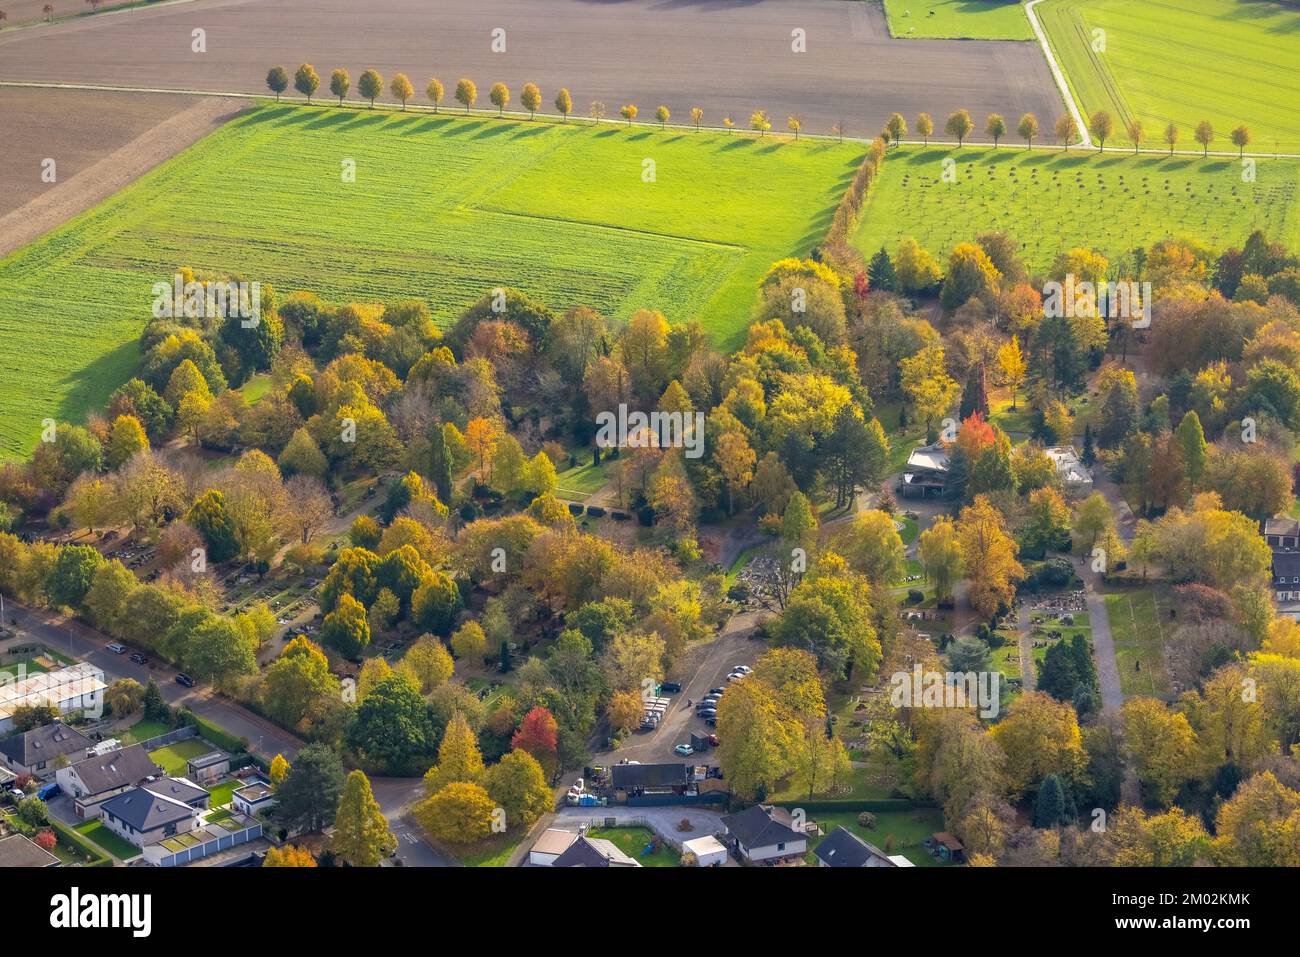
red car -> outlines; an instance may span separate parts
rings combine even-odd
[[[707,733],[700,736],[708,741],[711,746],[717,747],[719,743],[719,739],[715,733]]]

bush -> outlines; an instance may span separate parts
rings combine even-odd
[[[616,521],[627,521],[630,516],[623,512],[616,512],[618,511],[610,513],[610,517]]]
[[[860,825],[869,830],[875,830],[877,822],[875,814],[869,811],[862,811],[857,816],[857,820]]]
[[[919,603],[923,601],[925,597],[923,591],[915,589],[909,589],[907,593],[907,598],[910,603]]]

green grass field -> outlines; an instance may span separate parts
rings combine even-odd
[[[884,0],[884,8],[891,35],[900,38],[929,38],[1031,40],[1034,35],[1019,0]]]
[[[1237,162],[1226,158],[1166,157],[1113,150],[1029,150],[1005,142],[1001,147],[930,148],[904,146],[890,152],[853,239],[868,257],[884,244],[892,253],[902,235],[911,234],[943,263],[954,245],[989,229],[1006,229],[1017,237],[1030,270],[1047,268],[1057,253],[1076,245],[1092,246],[1113,258],[1133,248],[1171,236],[1196,238],[1216,249],[1240,243],[1257,227],[1294,249],[1300,239],[1300,160],[1261,159],[1255,183],[1243,183]],[[944,181],[944,158],[956,160],[954,182]]]
[[[21,357],[21,370],[0,365],[0,455],[22,454],[37,441],[42,417],[80,420],[136,369],[138,334],[149,316],[154,282],[169,280],[179,265],[273,283],[281,293],[308,288],[333,301],[424,299],[443,324],[497,285],[515,286],[558,310],[585,303],[620,319],[643,307],[660,309],[672,320],[698,319],[725,348],[740,344],[762,275],[775,259],[809,252],[824,236],[830,217],[862,154],[861,145],[720,133],[666,132],[615,124],[551,123],[267,104],[214,133],[90,212],[0,262],[0,356]],[[355,161],[356,182],[342,182],[344,161]],[[654,182],[642,180],[647,161],[654,162]]]
[[[210,753],[213,749],[206,741],[190,738],[149,752],[150,758],[170,776],[184,776],[187,772],[187,764],[188,760]]]
[[[945,866],[925,850],[923,841],[932,834],[944,830],[942,812],[929,808],[916,808],[908,811],[893,811],[875,812],[876,827],[870,830],[858,824],[856,811],[836,812],[815,811],[809,813],[809,818],[817,822],[823,832],[823,837],[810,840],[807,860],[811,864],[818,863],[813,850],[838,826],[843,826],[888,855],[902,855],[915,865],[923,867]]]
[[[1122,136],[1128,120],[1139,118],[1153,146],[1161,146],[1164,127],[1171,121],[1181,128],[1180,148],[1198,149],[1191,135],[1199,120],[1209,119],[1217,134],[1211,149],[1234,150],[1227,134],[1243,122],[1252,132],[1251,150],[1262,152],[1300,152],[1300,9],[1267,0],[1050,0],[1036,8],[1052,46],[1083,113],[1106,109],[1115,118],[1117,136]],[[1104,38],[1104,53],[1095,49],[1097,37]]]
[[[131,859],[140,855],[141,850],[118,836],[110,830],[99,820],[93,820],[77,825],[73,829],[79,834],[111,855],[121,860]]]
[[[1167,604],[1159,600],[1154,587],[1104,595],[1114,644],[1122,692],[1126,698],[1138,695],[1168,698],[1171,693],[1169,677],[1165,664],[1164,649],[1165,636],[1162,625],[1167,616]]]

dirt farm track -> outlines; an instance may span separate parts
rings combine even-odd
[[[841,119],[849,135],[873,135],[895,109],[912,120],[918,111],[929,111],[941,128],[948,111],[968,107],[981,131],[985,114],[996,111],[1011,119],[1033,110],[1046,127],[1063,108],[1040,49],[1031,42],[891,40],[880,4],[858,0],[366,0],[194,0],[100,14],[0,33],[0,79],[263,94],[267,68],[311,61],[322,76],[321,96],[326,99],[329,69],[346,65],[355,81],[364,68],[409,74],[421,102],[428,76],[437,75],[451,91],[460,75],[475,79],[483,108],[491,82],[504,81],[515,94],[527,80],[541,85],[546,111],[558,86],[569,87],[579,116],[600,99],[613,117],[622,103],[637,103],[646,119],[658,104],[668,104],[676,120],[686,121],[690,107],[699,105],[712,125],[728,115],[744,128],[753,109],[766,109],[778,131],[790,114],[799,116],[808,132],[824,132]],[[190,51],[194,29],[205,30],[207,53]],[[807,53],[792,53],[792,30],[806,34]],[[506,52],[492,52],[492,31],[505,30]]]

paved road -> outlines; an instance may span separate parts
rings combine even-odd
[[[411,817],[409,812],[413,804],[423,796],[422,780],[418,778],[373,778],[371,782],[373,793],[398,841],[397,857],[405,867],[453,867],[460,866],[458,862],[442,853],[427,842],[420,828]]]
[[[1117,713],[1123,703],[1123,698],[1108,613],[1101,588],[1101,575],[1092,571],[1090,562],[1085,562],[1079,573],[1085,582],[1085,596],[1089,617],[1104,713],[1111,714]]]
[[[929,111],[941,126],[950,110],[969,108],[980,138],[987,112],[1013,117],[1032,110],[1046,127],[1065,108],[1041,50],[1034,42],[892,39],[879,4],[833,0],[439,0],[275,0],[200,0],[10,32],[0,38],[0,79],[79,83],[264,94],[268,67],[312,62],[322,77],[321,96],[326,98],[329,70],[346,65],[354,79],[371,66],[388,78],[400,70],[409,74],[421,102],[429,75],[440,76],[450,95],[458,76],[475,78],[483,101],[492,82],[504,81],[516,95],[527,80],[540,84],[546,112],[558,87],[569,87],[579,116],[593,100],[602,100],[613,117],[622,103],[637,103],[647,117],[662,102],[684,121],[692,105],[704,108],[706,124],[718,125],[725,114],[744,127],[752,110],[765,109],[781,130],[788,115],[800,115],[808,132],[823,132],[842,119],[850,135],[873,136],[896,109],[912,120],[919,111]],[[194,52],[192,30],[204,30],[205,52]],[[795,31],[802,31],[805,52],[796,52]]]
[[[303,747],[303,741],[205,686],[188,689],[174,683],[176,670],[161,662],[151,661],[149,666],[139,666],[129,662],[129,654],[117,655],[104,649],[111,639],[92,628],[50,612],[25,608],[6,599],[5,618],[17,618],[20,636],[29,637],[79,660],[89,661],[104,670],[108,684],[119,678],[132,678],[144,684],[153,676],[167,702],[173,706],[186,705],[197,715],[248,741],[250,750],[268,759],[279,753],[290,759]]]

